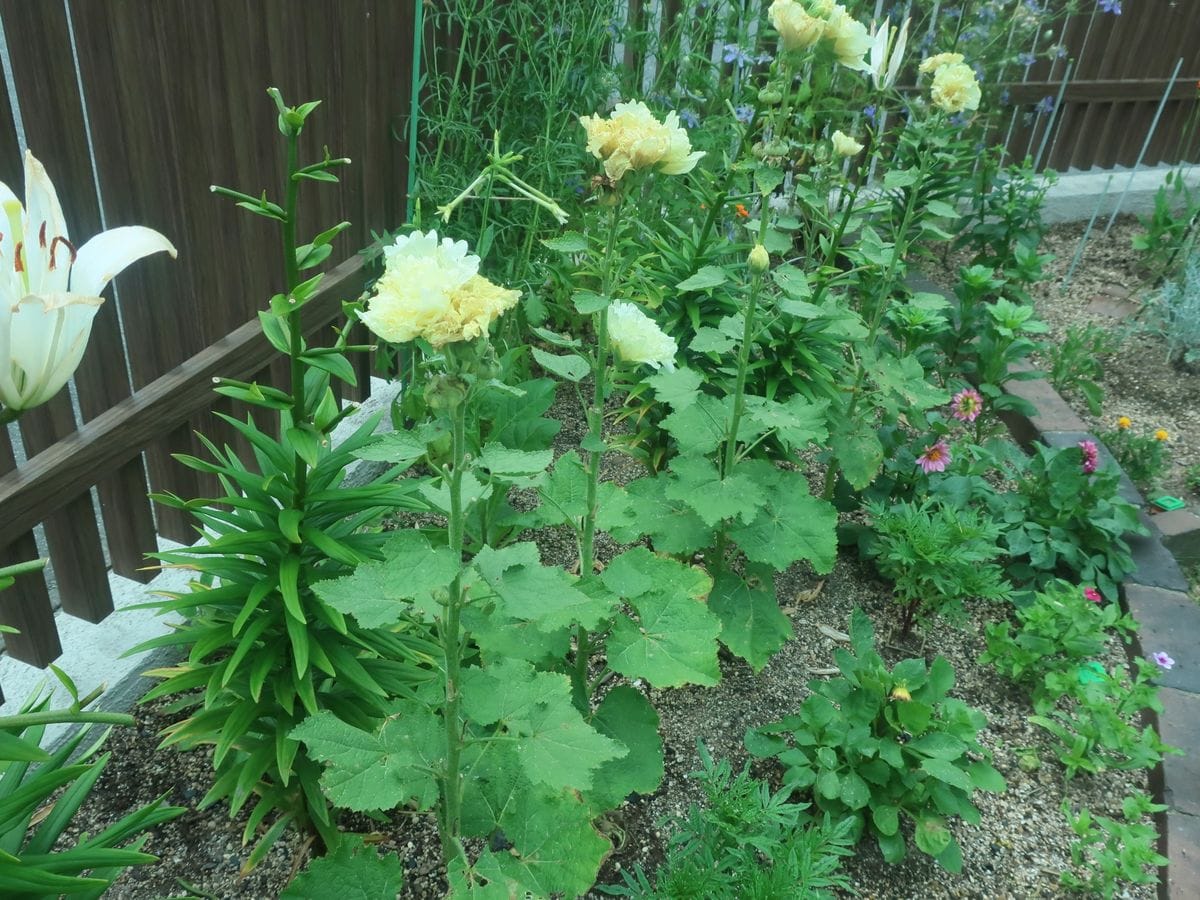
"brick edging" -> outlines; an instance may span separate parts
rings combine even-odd
[[[1155,818],[1159,831],[1159,852],[1170,861],[1160,872],[1158,892],[1160,900],[1200,897],[1200,757],[1191,749],[1200,746],[1200,669],[1196,655],[1200,647],[1200,606],[1189,596],[1187,580],[1172,552],[1195,557],[1200,555],[1200,518],[1185,510],[1153,516],[1147,514],[1147,502],[1122,470],[1119,495],[1139,507],[1140,517],[1150,534],[1128,538],[1136,568],[1120,587],[1121,604],[1139,626],[1127,653],[1148,658],[1150,653],[1164,650],[1176,660],[1176,666],[1156,679],[1163,712],[1145,715],[1165,743],[1184,749],[1186,756],[1168,755],[1150,771],[1150,787],[1156,801],[1169,807]],[[1121,469],[1116,459],[1047,380],[1035,379],[1005,383],[1005,393],[1029,401],[1038,411],[1029,417],[1009,410],[1000,414],[1015,439],[1027,448],[1037,441],[1052,447],[1074,446],[1084,439],[1096,442],[1105,465]]]

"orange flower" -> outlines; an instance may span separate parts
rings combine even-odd
[[[750,215],[748,211],[744,205],[738,202],[735,207],[735,211],[737,216],[741,218],[746,218]]]

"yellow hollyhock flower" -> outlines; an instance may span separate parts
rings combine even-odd
[[[937,54],[922,61],[918,70],[920,74],[928,74],[945,65],[964,63],[964,56],[959,53],[944,52]]]
[[[809,14],[802,5],[794,0],[775,0],[769,10],[770,21],[780,35],[780,43],[785,50],[805,49],[819,41],[825,30],[826,22],[820,18]]]
[[[377,283],[361,319],[374,334],[387,341],[401,343],[421,338],[437,348],[449,343],[476,339],[486,334],[491,322],[516,304],[521,292],[498,286],[478,274],[479,257],[469,254],[466,242],[444,238],[439,242],[437,232],[400,235],[392,246],[385,248],[385,271]]]
[[[865,25],[853,18],[842,5],[837,4],[830,15],[825,28],[825,37],[832,41],[834,53],[839,63],[849,68],[869,73],[870,67],[865,58],[872,46],[873,41]]]
[[[930,98],[934,105],[949,113],[957,113],[967,110],[978,110],[981,94],[974,71],[964,63],[949,63],[936,68],[931,88]]]
[[[608,321],[609,336],[619,358],[627,362],[649,365],[656,369],[663,367],[673,369],[678,346],[675,340],[660,329],[658,325],[635,304],[616,300],[608,308]]]
[[[849,157],[855,156],[863,151],[864,145],[837,129],[831,136],[831,140],[834,153],[840,156]]]
[[[641,100],[617,104],[609,118],[605,119],[598,116],[582,116],[579,121],[586,131],[588,151],[603,162],[607,176],[614,181],[618,180],[628,171],[655,167],[664,174],[683,174],[692,170],[704,153],[692,151],[687,132],[681,127],[676,111],[669,112],[664,122],[659,122]]]

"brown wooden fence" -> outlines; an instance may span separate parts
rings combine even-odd
[[[1098,11],[1093,3],[1082,4],[1090,9],[1063,22],[1061,40],[1069,52],[1063,60],[1036,62],[1022,83],[1011,86],[1012,101],[1019,106],[1008,142],[1010,155],[1020,160],[1031,147],[1035,156],[1048,128],[1050,132],[1042,165],[1061,171],[1097,167],[1173,164],[1183,161],[1200,162],[1200,141],[1195,133],[1186,147],[1183,143],[1186,127],[1200,103],[1200,0],[1125,0],[1121,16]],[[1061,107],[1054,116],[1029,112],[1031,105],[1059,95],[1065,78]],[[1153,125],[1153,133],[1143,155],[1143,148]],[[1158,114],[1164,95],[1168,99]]]
[[[35,558],[34,527],[43,525],[63,610],[95,623],[113,610],[107,571],[147,581],[144,554],[155,548],[156,535],[190,543],[194,536],[184,515],[148,502],[147,488],[194,498],[214,487],[170,459],[170,452],[200,453],[192,429],[238,444],[212,413],[212,376],[267,380],[275,356],[259,335],[255,314],[278,287],[278,234],[267,221],[243,213],[208,192],[214,182],[253,192],[278,189],[283,166],[266,86],[280,86],[289,102],[326,100],[305,131],[305,152],[315,156],[324,145],[355,160],[338,187],[318,186],[305,194],[302,235],[346,218],[355,225],[338,239],[333,259],[348,261],[333,269],[308,324],[317,332],[337,314],[339,298],[358,294],[362,277],[354,254],[378,231],[402,223],[407,170],[402,136],[407,126],[414,0],[0,0],[0,13],[14,74],[7,92],[0,92],[0,179],[14,188],[23,182],[16,123],[57,184],[72,234],[84,238],[107,226],[142,223],[164,232],[182,251],[177,262],[160,255],[138,263],[117,279],[117,295],[99,311],[89,348],[75,379],[80,422],[66,391],[19,422],[27,461],[18,466],[7,435],[0,431],[0,564]],[[1195,105],[1200,63],[1200,0],[1126,0],[1124,16],[1079,16],[1066,23],[1066,41],[1075,64],[1059,115],[1024,118],[1029,106],[1016,108],[1010,141],[1014,157],[1038,146],[1049,127],[1047,162],[1058,168],[1134,163],[1177,59],[1185,60],[1144,162],[1178,161],[1178,138]],[[35,573],[0,595],[0,621],[22,630],[6,639],[9,655],[42,666],[61,653],[47,583]],[[1040,63],[1012,93],[1014,102],[1028,104],[1058,93],[1066,63]],[[629,22],[670,22],[685,0],[630,0]],[[108,552],[104,553],[91,489],[95,489]],[[608,0],[590,0],[603,15]],[[434,46],[447,36],[428,31]]]
[[[412,0],[339,0],[335,3],[279,0],[133,0],[50,2],[0,0],[0,14],[12,63],[14,104],[0,91],[0,178],[19,193],[24,178],[13,124],[18,110],[28,145],[47,168],[58,189],[72,235],[88,237],[104,225],[145,224],[164,233],[181,249],[178,261],[161,255],[139,262],[116,280],[119,305],[111,299],[102,306],[75,382],[83,423],[77,423],[68,392],[20,418],[27,462],[17,468],[7,435],[0,436],[0,564],[37,557],[32,527],[43,524],[63,610],[95,623],[114,608],[91,490],[95,485],[113,572],[148,581],[144,553],[156,549],[155,534],[190,543],[196,537],[185,517],[146,500],[147,487],[193,498],[214,488],[169,458],[171,452],[203,453],[191,433],[196,428],[233,444],[229,429],[211,415],[213,375],[268,380],[273,353],[257,333],[256,312],[281,285],[278,231],[266,220],[248,215],[208,192],[212,183],[277,194],[284,169],[267,86],[279,86],[288,102],[324,99],[303,135],[302,152],[316,158],[324,146],[354,159],[338,187],[315,185],[302,192],[302,236],[344,219],[354,223],[337,241],[333,259],[351,260],[334,271],[308,323],[316,331],[339,313],[338,300],[358,295],[362,284],[355,252],[370,242],[370,231],[399,225],[404,215],[405,158],[388,125],[403,131],[411,72]],[[61,653],[46,582],[34,573],[0,596],[0,621],[21,629],[5,641],[9,655],[42,666]]]

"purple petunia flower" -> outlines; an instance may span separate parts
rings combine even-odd
[[[1159,651],[1151,654],[1151,660],[1163,670],[1168,671],[1174,667],[1176,661],[1165,652]]]
[[[1096,604],[1100,604],[1103,598],[1099,591],[1093,587],[1085,587],[1083,590],[1083,595],[1086,600]]]

